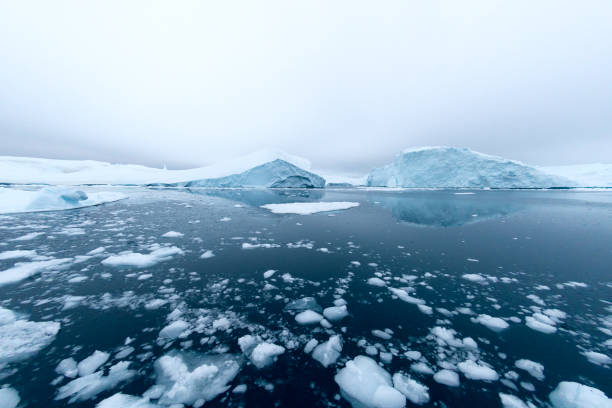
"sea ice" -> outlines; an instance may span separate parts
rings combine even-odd
[[[516,367],[527,372],[532,376],[540,381],[543,381],[545,377],[544,372],[544,367],[542,364],[526,359],[520,359],[515,362]]]
[[[263,205],[260,207],[267,209],[276,214],[290,214],[307,215],[320,212],[343,210],[359,206],[359,203],[355,202],[297,202],[295,203],[269,204]]]
[[[111,354],[97,350],[86,358],[78,363],[77,367],[79,376],[85,376],[94,373],[102,365],[107,362]]]
[[[372,359],[366,356],[357,356],[353,360],[349,360],[344,367],[336,375],[334,379],[339,386],[343,397],[355,408],[403,408],[406,404],[406,397],[400,392],[394,388],[392,382],[390,374],[382,368]]]
[[[427,403],[430,399],[428,387],[413,379],[409,376],[399,373],[395,373],[392,378],[394,388],[396,389],[406,396],[408,400],[415,404],[420,405]]]
[[[296,322],[297,322],[302,325],[316,324],[320,322],[323,318],[324,317],[320,314],[311,310],[307,310],[297,314],[295,317]]]
[[[471,360],[467,360],[457,364],[457,368],[462,372],[465,377],[472,380],[496,381],[500,378],[497,372],[486,365],[477,363]]]
[[[136,371],[129,369],[129,362],[122,361],[110,367],[107,375],[103,375],[103,371],[98,371],[75,379],[63,386],[59,388],[58,393],[55,399],[58,400],[69,398],[69,403],[73,403],[79,401],[85,401],[93,398],[100,393],[111,389],[120,383],[128,380],[135,376]]]
[[[112,255],[102,261],[102,264],[117,267],[134,267],[143,268],[152,266],[158,263],[170,260],[175,255],[183,255],[184,253],[180,248],[173,246],[168,247],[160,247],[153,250],[148,254],[135,253],[127,251],[116,255]]]
[[[433,379],[438,383],[452,387],[458,387],[460,384],[459,376],[456,372],[446,369],[442,369],[434,374]]]
[[[556,388],[549,394],[549,398],[554,408],[612,408],[612,399],[608,398],[603,392],[595,388],[574,382],[560,382]]]
[[[0,407],[5,408],[16,408],[21,400],[18,393],[15,389],[11,388],[0,388]]]
[[[10,362],[14,362],[26,359],[39,351],[51,343],[55,338],[60,329],[60,323],[56,322],[35,322],[24,320],[19,320],[12,312],[6,313],[7,309],[0,308],[0,364]]]
[[[471,318],[472,322],[481,324],[493,331],[498,332],[508,328],[509,324],[504,320],[500,318],[491,316],[486,314],[480,314],[475,318]]]
[[[82,191],[63,187],[48,187],[38,190],[21,190],[10,188],[4,188],[0,187],[0,214],[12,213],[61,210],[71,209],[92,206],[120,200],[126,198],[124,194],[116,192],[94,192],[87,194]]]
[[[329,340],[316,346],[311,356],[320,363],[326,368],[330,365],[335,363],[340,356],[342,349],[342,341],[339,335],[330,336]]]

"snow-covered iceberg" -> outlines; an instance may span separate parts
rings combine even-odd
[[[183,170],[169,170],[129,164],[114,164],[96,161],[57,160],[37,158],[0,156],[0,183],[21,184],[80,185],[87,184],[195,186],[208,187],[305,187],[324,187],[325,183],[324,179],[310,172],[310,164],[308,160],[273,149],[265,149],[241,157],[203,167]]]
[[[404,150],[391,164],[372,170],[368,176],[367,186],[376,187],[431,188],[540,188],[563,187],[571,186],[572,182],[561,177],[548,174],[534,167],[515,161],[476,152],[466,148],[446,147],[425,147]]]
[[[187,182],[175,183],[173,185],[188,187],[257,187],[280,188],[323,188],[325,185],[325,179],[315,174],[302,169],[284,160],[278,159],[260,165],[238,174],[232,174],[224,177],[214,178],[206,178]]]
[[[49,211],[73,209],[97,205],[120,200],[128,196],[118,192],[92,192],[88,194],[82,191],[64,187],[49,187],[38,190],[24,190],[0,187],[0,214],[26,212]]]

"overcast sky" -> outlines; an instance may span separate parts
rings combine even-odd
[[[203,165],[265,147],[276,147],[311,160],[315,168],[357,174],[391,160],[402,148],[424,145],[455,145],[540,165],[612,161],[612,0],[533,1],[355,1],[107,1],[1,1],[0,14],[0,154],[77,159],[91,159],[177,168]]]

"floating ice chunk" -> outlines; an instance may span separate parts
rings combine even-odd
[[[241,362],[240,358],[230,354],[207,355],[185,352],[171,352],[158,359],[155,363],[155,367],[157,378],[157,384],[160,388],[161,394],[159,398],[159,404],[166,405],[179,404],[199,406],[213,399],[230,388],[229,384],[236,376],[240,370]]]
[[[422,353],[418,351],[409,350],[404,353],[405,356],[411,360],[418,360],[422,357]]]
[[[264,248],[268,249],[273,248],[277,248],[281,246],[277,244],[266,243],[256,244],[246,243],[242,243],[241,248],[247,250],[259,248]]]
[[[201,259],[207,259],[211,258],[215,256],[213,251],[211,250],[205,250],[200,256]]]
[[[72,358],[67,358],[59,362],[55,370],[57,373],[69,378],[75,378],[78,373],[78,369],[76,361]]]
[[[32,232],[22,236],[12,239],[12,241],[26,241],[34,239],[42,235],[44,235],[44,232]]]
[[[212,326],[213,330],[220,331],[227,331],[231,326],[231,322],[226,317],[222,317],[213,321]]]
[[[359,206],[359,203],[355,202],[297,202],[295,203],[269,204],[260,206],[263,208],[267,209],[276,214],[290,214],[307,215],[320,212],[343,210]]]
[[[12,311],[8,309],[0,307],[0,326],[12,323],[17,320],[17,318],[16,314]]]
[[[312,340],[308,341],[304,348],[304,352],[307,354],[311,353],[313,349],[317,346],[319,342],[315,339],[310,339]]]
[[[497,372],[486,365],[482,363],[477,363],[471,360],[467,360],[457,364],[457,368],[463,373],[465,377],[472,380],[496,381],[500,378]]]
[[[247,390],[247,385],[245,384],[238,384],[232,391],[232,393],[237,394],[244,394]]]
[[[368,279],[367,284],[374,286],[381,287],[387,286],[386,285],[385,281],[381,279],[376,277],[373,277]]]
[[[390,374],[382,368],[371,358],[364,356],[357,356],[355,359],[348,361],[345,367],[340,370],[334,378],[335,382],[339,385],[342,396],[355,408],[405,408],[406,398],[401,392],[392,387],[392,383]]]
[[[112,396],[103,400],[96,405],[96,408],[155,408],[159,406],[152,403],[146,398],[142,398],[135,396],[125,394],[121,393],[117,393]]]
[[[0,214],[27,212],[65,210],[97,205],[127,198],[124,194],[116,192],[97,192],[87,195],[82,191],[69,188],[59,187],[48,187],[35,191],[25,190],[20,190],[9,188],[0,188]]]
[[[290,311],[297,311],[312,310],[318,312],[322,310],[321,305],[320,307],[314,297],[305,297],[304,298],[298,299],[290,302],[285,306],[285,310]]]
[[[446,385],[450,387],[458,387],[460,384],[459,376],[456,372],[446,369],[442,369],[434,374],[433,379],[437,382],[441,384]]]
[[[99,248],[95,248],[95,249],[88,252],[87,255],[98,255],[104,253],[104,252],[106,248],[104,247],[97,247]]]
[[[542,382],[545,378],[544,371],[544,367],[542,364],[526,359],[520,359],[515,362],[516,367],[527,372],[532,376]]]
[[[148,254],[144,254],[131,252],[126,252],[116,255],[112,255],[102,261],[102,264],[117,267],[134,267],[143,268],[152,266],[158,263],[170,260],[175,255],[183,255],[184,253],[180,248],[173,246],[169,247],[162,247],[155,249]]]
[[[43,271],[53,271],[67,267],[67,263],[72,262],[72,258],[61,258],[59,259],[54,259],[42,261],[37,261],[17,264],[11,268],[0,272],[0,286],[13,283],[18,282]]]
[[[161,236],[163,237],[170,238],[174,238],[183,237],[184,235],[185,234],[175,231],[168,231]]]
[[[132,378],[137,373],[129,368],[129,362],[120,362],[109,368],[108,375],[104,376],[102,371],[100,371],[74,379],[65,385],[59,388],[58,393],[55,399],[58,400],[69,398],[69,403],[88,400],[93,398],[100,393],[112,389],[118,384]]]
[[[585,288],[589,286],[585,283],[581,282],[569,281],[562,284],[567,287],[578,288]]]
[[[303,325],[316,324],[320,322],[323,318],[324,317],[320,314],[311,310],[307,310],[300,313],[295,316],[295,319],[299,324]]]
[[[491,316],[486,314],[480,314],[475,318],[471,318],[471,321],[475,323],[479,323],[483,325],[493,331],[498,332],[508,328],[509,324],[504,320],[500,318]]]
[[[16,316],[6,312],[7,309],[0,308],[0,315],[5,323],[0,323],[0,365],[3,363],[14,362],[26,359],[39,351],[51,343],[55,338],[60,329],[60,323],[56,322],[35,322],[24,320],[17,320]]]
[[[527,316],[525,319],[526,325],[530,328],[534,330],[539,331],[546,334],[551,334],[556,332],[557,328],[553,325],[543,322],[539,319],[532,316]]]
[[[340,356],[342,349],[342,341],[339,335],[330,336],[329,340],[316,346],[311,356],[320,363],[326,368],[330,365],[335,363]]]
[[[20,258],[32,258],[36,256],[36,252],[33,250],[8,250],[10,251],[5,251],[0,253],[0,260],[4,260]]]
[[[602,353],[597,352],[593,351],[587,351],[582,353],[588,360],[590,362],[597,365],[607,365],[611,363],[612,363],[612,359],[608,356]]]
[[[388,289],[396,296],[403,301],[408,303],[417,304],[425,304],[425,301],[421,299],[416,298],[409,295],[407,291],[403,289],[393,288],[389,287]]]
[[[377,329],[375,329],[371,331],[372,335],[373,335],[384,340],[388,340],[392,338],[391,334],[388,333],[384,331]]]
[[[554,408],[612,408],[612,399],[608,398],[603,392],[595,388],[574,382],[560,382],[556,388],[549,394],[549,398]]]
[[[179,337],[181,333],[189,328],[189,324],[183,320],[177,320],[164,327],[160,332],[158,337],[170,340],[175,339]]]
[[[250,355],[250,360],[256,367],[260,369],[268,366],[273,364],[277,359],[277,357],[285,352],[285,348],[272,343],[264,342],[257,345],[253,350]]]
[[[487,282],[487,278],[482,275],[475,273],[477,274],[466,274],[462,275],[462,278],[472,282],[485,283]]]
[[[503,408],[530,408],[530,407],[517,397],[513,395],[501,393],[498,393],[499,397],[502,404]]]
[[[410,369],[415,372],[422,374],[428,375],[432,375],[435,373],[434,372],[431,367],[429,367],[426,363],[422,362],[419,362],[411,364]]]
[[[333,322],[342,320],[344,317],[348,316],[348,313],[346,305],[341,305],[343,306],[335,306],[326,308],[323,310],[323,314],[326,319]]]
[[[78,363],[77,367],[78,369],[79,376],[85,376],[93,373],[109,359],[110,355],[109,353],[103,352],[97,350],[86,358]]]
[[[526,297],[531,300],[535,303],[541,306],[545,306],[545,302],[538,296],[534,294],[529,294],[531,295],[527,295]]]
[[[268,270],[263,273],[264,280],[265,279],[267,279],[271,277],[275,274],[276,270]]]
[[[150,310],[154,310],[158,309],[164,305],[168,303],[168,301],[163,299],[153,299],[144,304],[145,309]]]
[[[0,388],[0,407],[5,408],[16,408],[21,400],[18,393],[15,389],[11,388]]]
[[[406,375],[399,373],[395,373],[392,378],[394,388],[401,392],[403,394],[414,404],[421,405],[429,402],[429,388],[426,386]]]
[[[433,313],[433,308],[429,306],[422,304],[417,304],[418,307],[421,312],[427,315],[432,315]]]

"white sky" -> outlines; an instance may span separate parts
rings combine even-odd
[[[186,167],[206,164],[266,147],[276,147],[312,160],[314,168],[350,173],[362,172],[391,160],[402,148],[421,145],[455,145],[542,165],[591,162],[612,162],[612,0],[554,1],[355,1],[101,1],[1,1],[0,7],[0,154],[129,162],[157,166]]]

